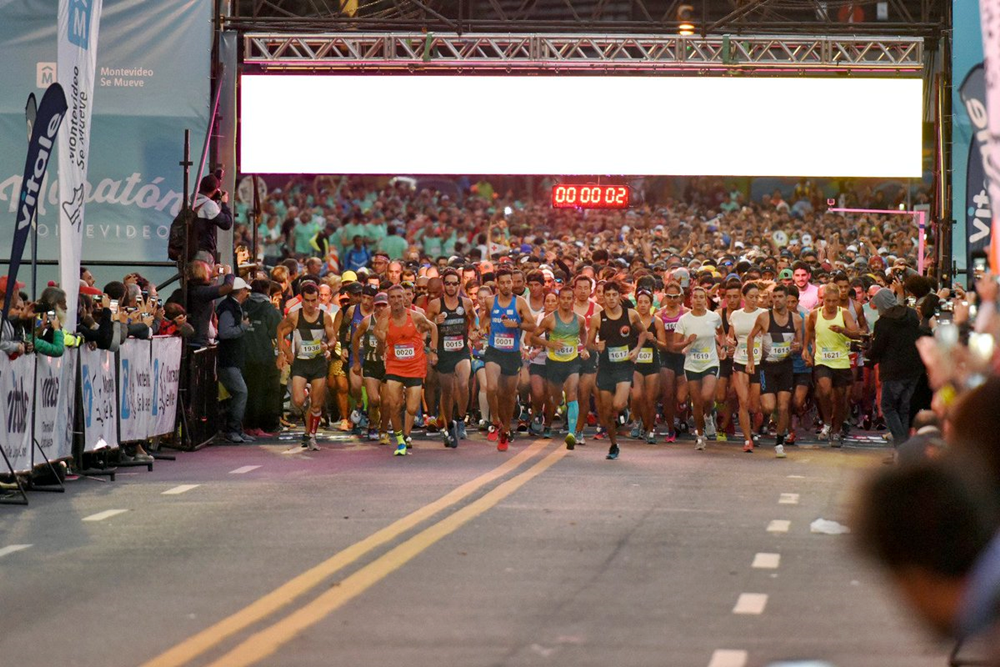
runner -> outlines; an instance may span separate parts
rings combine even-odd
[[[723,331],[726,337],[726,345],[721,349],[720,364],[720,372],[716,387],[716,410],[718,417],[715,421],[716,438],[717,442],[728,442],[727,432],[732,426],[732,398],[735,392],[732,380],[733,366],[733,354],[736,345],[730,347],[729,340],[731,327],[730,318],[740,307],[742,298],[741,287],[738,279],[734,278],[727,281],[724,292],[725,296],[725,305],[721,316]]]
[[[316,435],[325,403],[329,360],[337,334],[333,317],[319,308],[319,290],[314,282],[302,282],[300,290],[302,308],[288,314],[279,325],[277,331],[278,344],[286,360],[291,366],[291,395],[293,406],[304,415],[305,429],[300,447],[289,449],[286,453],[304,450],[319,450]],[[307,386],[309,393],[309,409],[305,407]]]
[[[342,341],[342,346],[347,352],[347,363],[351,371],[348,375],[350,393],[356,403],[350,419],[356,428],[360,428],[366,420],[361,410],[363,398],[362,391],[364,384],[360,365],[355,363],[357,359],[357,351],[354,345],[354,339],[358,328],[365,319],[374,313],[374,299],[377,294],[377,288],[366,285],[362,287],[360,303],[349,305],[344,311],[343,321],[348,323],[346,340]],[[377,422],[368,421],[368,440],[374,440],[378,438]]]
[[[524,343],[524,354],[528,359],[528,368],[530,379],[530,392],[533,417],[529,429],[532,434],[547,438],[552,438],[551,427],[557,405],[561,400],[561,393],[558,402],[554,400],[547,383],[547,362],[548,350],[536,336],[539,330],[537,326]],[[559,299],[555,292],[546,292],[542,312],[537,314],[535,322],[539,323],[557,310]]]
[[[762,409],[765,415],[773,414],[777,406],[778,416],[775,450],[776,458],[785,458],[784,444],[789,424],[790,403],[795,384],[792,352],[801,351],[802,330],[796,315],[788,311],[787,288],[779,283],[771,288],[772,308],[759,316],[749,336],[753,340],[763,332],[763,360],[761,366],[764,378],[761,400]],[[754,359],[749,357],[746,364],[747,372],[752,374],[755,369]]]
[[[567,421],[567,429],[573,433],[576,444],[585,445],[584,430],[590,410],[591,396],[596,397],[595,391],[598,355],[590,354],[587,358],[583,357],[581,348],[581,360],[580,377],[578,389],[578,414],[575,424],[571,421]],[[595,289],[595,282],[592,276],[583,271],[573,281],[574,298],[573,307],[575,314],[583,318],[585,326],[589,327],[593,317],[602,311],[602,307],[592,296]]]
[[[455,448],[461,440],[466,438],[465,422],[469,399],[469,381],[471,369],[470,342],[470,329],[473,337],[479,336],[475,326],[475,309],[472,300],[459,294],[460,276],[454,269],[447,269],[443,275],[443,295],[428,304],[427,318],[438,326],[438,345],[436,370],[438,374],[441,392],[440,411],[444,420],[443,439],[446,447]],[[452,410],[457,404],[457,414]]]
[[[521,331],[534,331],[535,324],[531,317],[527,304],[523,298],[514,296],[512,292],[513,283],[511,271],[505,267],[496,271],[497,294],[494,298],[486,325],[489,339],[485,353],[488,397],[493,426],[498,434],[497,451],[507,451],[512,434],[509,430],[517,398],[517,381],[521,366]]]
[[[840,307],[840,294],[836,284],[827,284],[824,289],[822,307],[810,312],[806,325],[806,348],[814,343],[814,353],[803,352],[803,357],[807,364],[813,364],[816,387],[816,398],[822,411],[824,422],[818,437],[822,440],[830,439],[832,447],[840,447],[843,443],[842,425],[847,413],[847,392],[853,381],[850,359],[850,340],[861,338],[857,323],[848,311]]]
[[[637,312],[649,337],[640,351],[635,363],[631,397],[634,412],[638,417],[631,437],[641,437],[644,432],[647,444],[655,444],[656,440],[655,427],[657,402],[660,396],[661,362],[661,351],[667,348],[667,335],[663,321],[652,313],[652,293],[641,289],[636,295]]]
[[[755,282],[748,282],[742,287],[743,308],[730,314],[730,329],[729,334],[730,344],[735,341],[736,347],[733,359],[733,374],[732,379],[739,403],[739,424],[744,437],[744,452],[753,453],[754,439],[750,412],[757,413],[760,407],[760,376],[759,369],[747,368],[749,354],[753,354],[755,361],[760,359],[762,351],[762,342],[759,337],[748,338],[759,316],[767,311],[757,308],[759,288]]]
[[[586,341],[586,323],[573,309],[575,290],[569,287],[564,287],[559,290],[557,311],[542,318],[532,340],[547,349],[546,376],[549,393],[554,403],[559,403],[564,395],[567,407],[566,416],[567,434],[565,440],[567,449],[573,450],[578,441],[574,429],[579,417],[578,388],[580,379],[581,359],[589,359],[590,353],[583,345]]]
[[[679,282],[671,280],[665,287],[665,303],[656,313],[666,333],[667,344],[662,347],[662,363],[660,373],[662,394],[663,418],[666,430],[665,443],[676,442],[675,417],[678,404],[686,401],[687,386],[683,368],[685,361],[685,356],[674,351],[675,345],[674,331],[677,322],[685,311],[683,304],[683,292]]]
[[[352,340],[353,361],[352,375],[361,375],[368,403],[368,416],[370,428],[377,428],[377,436],[380,445],[389,445],[388,429],[389,421],[389,410],[381,410],[381,392],[384,385],[385,370],[384,353],[375,334],[378,317],[388,308],[389,302],[386,293],[377,293],[373,300],[373,313],[362,320],[355,331]]]
[[[807,403],[813,383],[812,378],[812,369],[804,362],[803,353],[805,349],[804,344],[801,349],[792,353],[794,392],[792,397],[791,416],[788,436],[785,444],[794,445],[796,438],[796,428],[795,421],[797,417],[801,426],[804,424]],[[802,339],[805,340],[805,324],[809,313],[799,305],[799,293],[797,287],[789,284],[787,299],[789,312],[794,314],[797,325],[802,333]]]
[[[675,329],[675,338],[680,340],[674,345],[685,355],[684,370],[689,387],[694,415],[696,440],[695,449],[702,450],[706,449],[705,418],[706,406],[711,406],[715,396],[720,364],[718,349],[724,344],[725,336],[721,315],[708,310],[708,293],[703,287],[693,287],[691,295],[691,310],[681,317]]]
[[[607,431],[611,445],[606,458],[610,460],[618,459],[620,452],[617,437],[619,415],[627,405],[634,371],[633,366],[641,348],[649,336],[637,312],[623,305],[621,298],[621,289],[615,281],[604,284],[604,310],[592,317],[588,333],[588,349],[599,351],[597,382],[599,419]]]
[[[426,374],[428,357],[433,364],[437,361],[437,342],[438,334],[436,326],[422,314],[407,308],[407,298],[402,287],[394,284],[388,291],[389,308],[377,322],[375,333],[385,350],[385,389],[383,397],[393,427],[396,443],[395,456],[406,456],[414,420],[420,407],[423,380]],[[424,336],[430,334],[431,348],[429,353],[424,353]],[[400,417],[405,405],[405,417]]]

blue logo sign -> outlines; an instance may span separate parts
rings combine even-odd
[[[83,388],[83,397],[85,420],[86,427],[90,429],[92,421],[93,401],[93,389],[92,382],[89,371],[89,365],[85,364],[82,366]]]
[[[89,50],[89,31],[91,24],[92,0],[69,0],[68,40],[72,43],[85,50]]]
[[[121,419],[126,420],[130,418],[129,393],[129,371],[130,365],[128,359],[122,359],[121,378],[122,385],[121,388]]]
[[[152,415],[157,417],[158,413],[159,373],[159,359],[153,359],[153,386],[152,409]]]

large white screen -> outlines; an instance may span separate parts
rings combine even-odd
[[[918,79],[747,78],[636,76],[592,76],[246,75],[241,82],[241,170],[247,173],[403,174],[706,175],[869,177],[917,177],[921,176],[922,82]]]

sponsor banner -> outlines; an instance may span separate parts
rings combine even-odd
[[[30,99],[27,115],[32,127],[20,190],[13,237],[11,242],[9,274],[3,311],[3,319],[7,318],[7,312],[16,283],[16,278],[25,246],[37,208],[43,192],[43,185],[50,159],[53,153],[59,129],[67,109],[67,102],[60,84],[52,84],[47,89],[33,119],[31,118]]]
[[[970,152],[976,148],[976,130],[963,99],[962,93],[964,85],[977,67],[981,67],[983,60],[982,36],[978,3],[965,0],[953,0],[952,97],[953,121],[952,144],[952,214],[956,222],[953,237],[954,257],[960,271],[969,266],[968,261],[970,240],[976,238],[975,244],[984,240],[989,244],[989,222],[986,223],[985,237],[980,237],[983,231],[977,211],[990,209],[989,200],[983,202],[982,197],[988,197],[982,181],[982,160],[978,161],[980,173],[968,175],[969,166],[972,162]],[[965,94],[972,100],[971,89]],[[978,203],[974,198],[983,192]]]
[[[99,443],[103,440],[106,445],[113,448],[118,447],[116,379],[115,375],[117,368],[114,354],[105,350],[93,350],[83,346],[80,350],[82,404],[84,415],[84,451],[94,451],[100,447]]]
[[[153,396],[153,385],[151,375],[151,341],[130,338],[119,348],[119,393],[120,399],[119,408],[120,438],[121,442],[129,442],[145,440],[148,436],[151,419],[151,408]]]
[[[64,449],[56,452],[56,458],[72,456],[73,433],[75,417],[77,382],[77,374],[79,355],[79,348],[66,348],[62,357],[63,361],[62,378],[60,384],[59,407],[56,426],[57,432],[61,437],[56,440],[57,448],[61,442]]]
[[[59,0],[58,20],[57,78],[68,94],[69,113],[66,131],[59,137],[59,175],[60,285],[73,285],[79,278],[85,206],[85,186],[89,161],[96,61],[102,0]],[[76,329],[78,290],[66,290],[66,327],[72,331]]]
[[[91,121],[89,163],[82,193],[88,219],[81,224],[83,264],[90,260],[165,261],[169,224],[182,202],[182,172],[177,163],[182,159],[184,129],[191,129],[193,154],[199,149],[208,125],[213,3],[202,0],[161,0],[153,4],[142,0],[104,0],[100,18],[100,47],[94,71],[94,96],[98,100]],[[0,90],[26,92],[45,88],[58,80],[58,35],[55,6],[53,0],[22,0],[0,4],[0,48],[4,54],[4,67],[0,69]],[[23,95],[0,96],[0,211],[16,212],[22,177],[18,156],[23,156],[24,116]],[[42,184],[38,206],[39,258],[59,259],[59,177],[53,170]],[[0,258],[9,256],[10,238],[0,238]],[[89,47],[94,49],[95,34],[91,33]],[[84,0],[68,0],[71,8]]]
[[[986,250],[990,247],[992,210],[994,195],[990,182],[999,176],[989,154],[987,142],[988,128],[988,117],[986,105],[986,92],[985,71],[983,65],[977,65],[969,73],[959,88],[962,105],[970,121],[973,133],[967,149],[967,159],[965,172],[967,209],[965,213],[966,257],[967,266],[971,266],[971,257],[974,252]]]
[[[995,273],[1000,272],[1000,0],[980,0],[981,23],[984,54],[985,82],[985,97],[988,119],[983,156],[984,169],[993,212],[992,229],[992,241],[990,252],[991,269]]]
[[[65,400],[68,392],[71,404],[74,395],[72,389],[75,383],[75,357],[70,354],[76,350],[67,349],[62,357],[49,357],[35,354],[35,380],[34,391],[35,439],[49,461],[72,457],[72,444],[71,433],[66,430]],[[35,465],[44,464],[44,459],[33,450],[33,460]],[[70,391],[65,391],[68,384]]]
[[[34,373],[34,360],[32,355],[21,355],[12,361],[5,355],[0,355],[0,409],[2,440],[1,444],[15,472],[26,472],[32,469],[32,454],[30,421]]]
[[[178,337],[153,337],[152,342],[152,356],[151,367],[153,384],[151,410],[148,434],[151,437],[168,434],[174,431],[178,401],[182,343],[182,339]]]

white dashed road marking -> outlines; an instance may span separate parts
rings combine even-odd
[[[83,521],[93,522],[102,521],[108,518],[127,512],[127,509],[115,509],[111,510],[108,510],[82,518]]]
[[[799,475],[788,475],[787,478],[790,479],[805,479],[805,476]]]
[[[236,469],[230,472],[230,474],[245,474],[257,469],[262,466],[256,465],[247,465],[249,466],[244,466]]]
[[[775,569],[779,567],[780,561],[780,554],[772,553],[757,553],[754,558],[752,565],[753,568],[762,569]]]
[[[10,554],[30,548],[33,545],[29,544],[18,544],[14,545],[10,545],[6,547],[0,548],[0,558]]]
[[[795,493],[781,493],[779,500],[779,504],[789,504],[793,505],[799,503],[799,494]]]
[[[200,484],[188,484],[186,485],[182,485],[175,487],[161,493],[161,495],[178,495],[184,493],[200,486]]]
[[[767,527],[767,532],[780,533],[785,533],[789,531],[790,525],[790,520],[772,520]]]
[[[736,650],[721,649],[713,652],[711,660],[708,667],[744,667],[747,661],[748,655],[746,651]]]
[[[739,596],[737,603],[733,609],[733,614],[739,614],[758,615],[763,613],[765,607],[769,596],[765,594],[748,593],[744,593]]]

